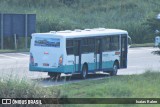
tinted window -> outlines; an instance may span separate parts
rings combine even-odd
[[[68,47],[74,46],[73,45],[73,40],[67,40],[66,45]]]
[[[74,55],[76,55],[76,56],[80,54],[80,41],[76,40],[74,42]]]
[[[119,50],[119,36],[112,36],[112,37],[111,50]]]
[[[103,51],[109,51],[111,47],[111,37],[107,36],[109,37],[104,37],[103,40]]]
[[[105,37],[103,39],[103,51],[112,51],[119,50],[119,36],[117,35],[113,35]]]
[[[94,46],[95,42],[94,38],[89,38],[88,41],[88,52],[94,52]]]
[[[94,52],[94,39],[92,38],[83,38],[82,41],[82,45],[81,50],[82,48],[82,53],[87,53]]]
[[[74,47],[73,40],[68,40],[67,39],[66,44],[67,55],[71,55],[74,54]]]

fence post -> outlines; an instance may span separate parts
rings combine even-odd
[[[17,36],[18,35],[14,34],[14,38],[15,46],[15,50],[17,50]]]
[[[1,14],[1,26],[0,24],[1,28],[1,49],[5,48],[4,47],[3,45],[5,44],[3,43],[4,41],[3,42],[4,38],[3,35],[4,37],[3,32],[3,14]]]
[[[28,16],[29,15],[25,14],[25,47],[27,50],[28,44],[28,37],[27,39],[28,35],[28,27],[27,29],[28,25]]]

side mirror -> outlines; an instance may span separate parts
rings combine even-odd
[[[131,37],[128,35],[128,48],[130,48],[132,43]]]

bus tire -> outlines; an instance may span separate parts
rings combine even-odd
[[[86,64],[84,64],[82,68],[81,77],[82,79],[86,79],[88,74],[88,69]]]
[[[48,75],[52,78],[56,79],[60,78],[61,73],[49,72],[48,71]]]
[[[118,64],[115,62],[113,66],[113,70],[110,72],[110,76],[114,76],[117,75],[118,69]]]

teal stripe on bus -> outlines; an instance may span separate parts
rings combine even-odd
[[[47,72],[52,72],[67,73],[74,73],[75,71],[75,65],[69,65],[61,66],[57,68],[48,68],[40,67],[29,65],[29,70],[32,71]],[[107,68],[112,68],[113,67],[113,63],[115,62],[112,61],[108,61],[110,62],[103,62],[102,65],[102,69]],[[90,71],[94,71],[96,66],[96,63],[88,63],[88,70]],[[77,67],[76,72],[78,69],[78,63],[76,66],[76,69]],[[82,69],[83,64],[81,67],[81,71]]]

